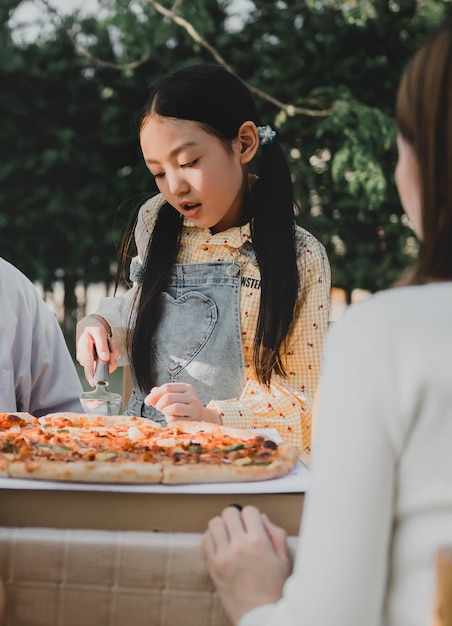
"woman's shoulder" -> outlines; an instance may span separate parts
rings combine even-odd
[[[378,342],[378,335],[384,333],[386,337],[394,336],[399,342],[405,334],[410,337],[414,331],[417,336],[426,329],[439,328],[444,322],[447,327],[452,313],[452,282],[444,282],[417,286],[407,286],[392,288],[375,293],[365,300],[350,306],[345,311],[333,329],[346,333],[351,329],[353,333],[360,329],[362,333],[370,335]]]
[[[34,286],[25,274],[24,274],[15,266],[3,258],[0,257],[0,273],[2,288],[7,288],[10,292],[21,292],[34,293]]]
[[[422,315],[436,308],[438,301],[447,301],[452,302],[452,282],[439,282],[422,285],[412,286],[409,285],[390,288],[377,292],[350,309],[356,311],[361,310],[367,314],[372,311],[379,315],[386,312],[391,313],[395,310],[400,312],[403,316],[409,309],[415,314]]]
[[[0,300],[8,307],[14,307],[26,309],[30,311],[34,310],[42,299],[34,285],[26,275],[15,266],[4,259],[0,257]]]

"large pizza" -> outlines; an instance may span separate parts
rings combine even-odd
[[[251,430],[234,429],[203,422],[180,421],[164,427],[150,419],[128,416],[98,416],[73,413],[54,413],[37,418],[25,413],[0,413],[0,476],[24,478],[82,482],[170,484],[258,481],[280,477],[289,473],[297,461],[299,453],[295,446],[275,441]]]

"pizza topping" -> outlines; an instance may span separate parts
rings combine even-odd
[[[145,438],[145,436],[143,432],[136,426],[131,426],[133,427],[128,428],[127,433],[128,438],[133,441],[138,441]]]
[[[222,448],[221,451],[222,452],[232,452],[237,450],[244,449],[245,445],[242,443],[238,443],[240,444],[234,444],[226,448]]]
[[[105,452],[99,452],[95,454],[95,460],[100,461],[105,461],[110,460],[114,458],[116,458],[117,455],[115,453],[111,452],[103,451]]]
[[[16,430],[13,432],[20,432],[20,428],[26,425],[27,422],[19,416],[11,414],[5,413],[0,413],[0,428],[3,429],[10,429],[12,428]],[[19,431],[16,429],[19,428]]]
[[[250,458],[246,457],[242,457],[238,458],[233,461],[234,465],[240,466],[245,465],[249,465],[251,462]]]
[[[15,424],[9,428],[9,433],[15,433],[19,434],[21,432],[22,428],[19,424]]]
[[[56,452],[70,452],[71,450],[70,448],[66,446],[49,443],[35,443],[35,447],[37,448],[46,449]]]
[[[176,440],[173,436],[172,438],[160,439],[157,441],[157,445],[161,447],[174,447],[176,444]]]

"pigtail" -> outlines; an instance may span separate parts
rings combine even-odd
[[[127,336],[130,360],[134,365],[135,377],[140,388],[144,391],[149,391],[153,385],[152,374],[152,338],[159,319],[159,310],[158,303],[161,292],[165,290],[171,270],[176,259],[179,248],[183,217],[166,202],[161,207],[149,242],[143,269],[141,287],[137,294],[134,306],[136,313],[135,323],[133,329],[129,329]]]
[[[128,271],[131,258],[137,253],[134,235],[140,208],[146,201],[155,195],[155,193],[152,193],[139,196],[139,200],[134,199],[134,204],[133,209],[127,221],[117,254],[118,264],[115,277],[114,292],[115,296],[119,287],[122,283],[130,286],[130,283]]]
[[[261,298],[254,347],[254,364],[259,381],[268,386],[273,372],[281,376],[287,376],[281,357],[293,327],[294,318],[301,303],[298,299],[299,285],[295,239],[294,197],[291,176],[285,157],[279,144],[273,140],[273,143],[262,146],[260,176],[253,188],[254,206],[252,225],[253,244],[261,274]]]

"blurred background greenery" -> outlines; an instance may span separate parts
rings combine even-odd
[[[138,141],[138,117],[152,80],[176,67],[200,61],[224,62],[254,90],[264,122],[275,127],[292,169],[300,207],[299,222],[307,225],[324,242],[333,268],[333,286],[344,290],[348,302],[354,289],[376,290],[387,287],[412,260],[418,245],[401,210],[393,179],[396,153],[393,111],[398,81],[406,62],[432,29],[452,13],[452,0],[267,0],[176,0],[113,0],[73,1],[69,13],[63,0],[2,0],[0,7],[0,129],[2,158],[0,162],[0,226],[3,257],[15,264],[50,295],[59,284],[63,293],[59,316],[69,347],[73,352],[75,322],[86,313],[86,294],[92,284],[102,284],[106,293],[114,282],[117,249],[127,218],[142,196],[153,189],[153,181],[142,161]],[[23,18],[34,8],[32,23]]]

